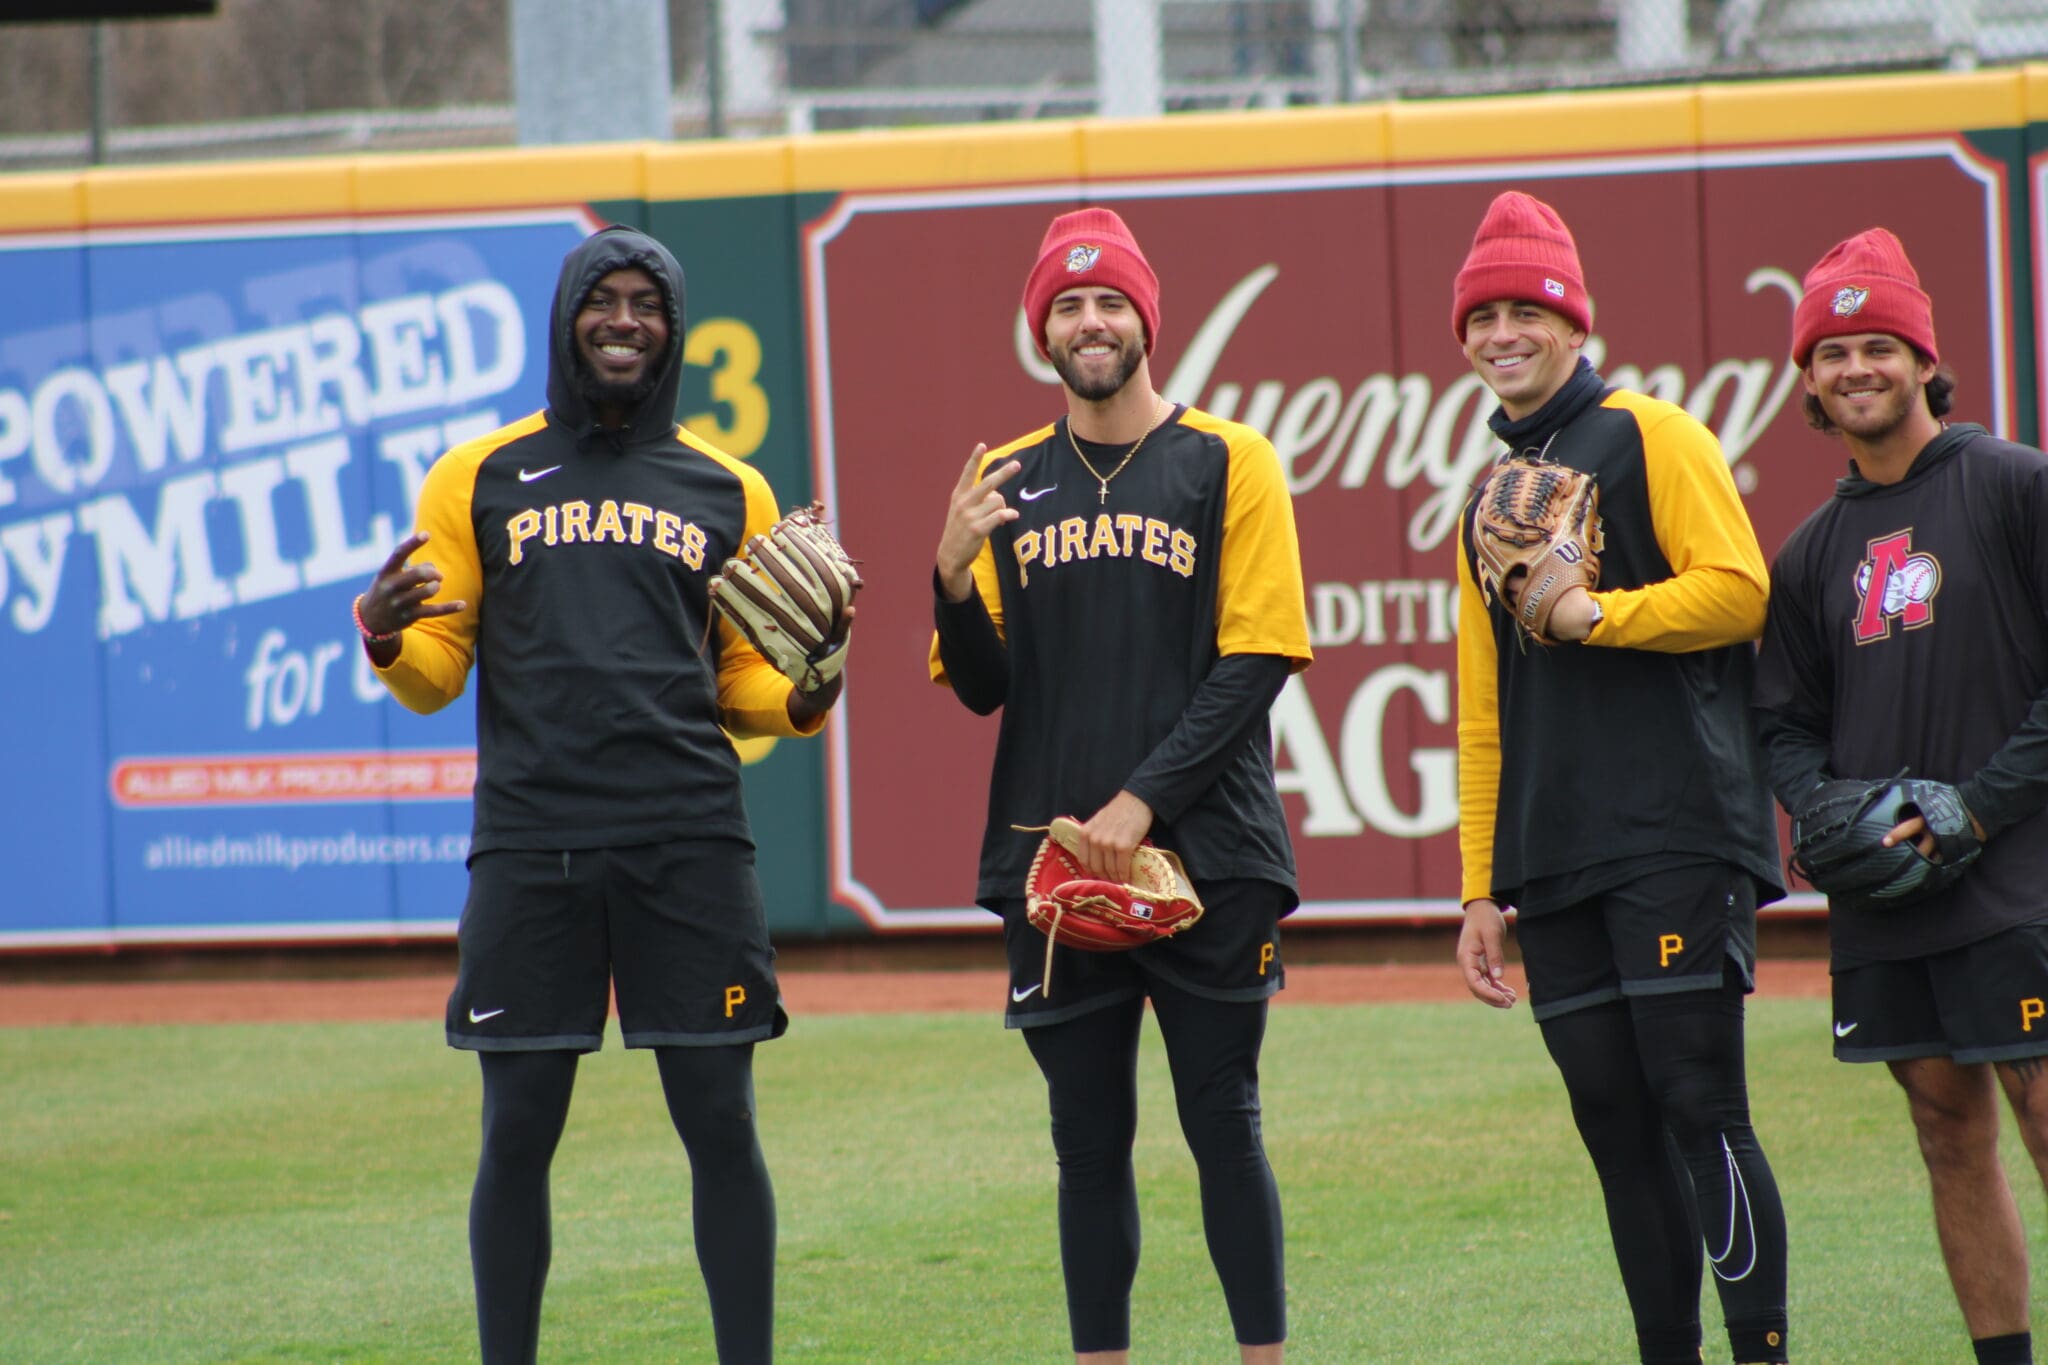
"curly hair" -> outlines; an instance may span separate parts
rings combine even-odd
[[[1946,364],[1941,364],[1925,386],[1926,397],[1930,413],[1938,419],[1946,417],[1952,408],[1956,377]],[[1839,429],[1827,415],[1817,396],[1809,392],[1802,395],[1802,403],[1805,419],[1810,427],[1825,434],[1835,434]],[[1921,364],[1927,363],[1928,358],[1915,347],[1915,354]]]

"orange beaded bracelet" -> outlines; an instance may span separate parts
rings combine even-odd
[[[402,629],[383,634],[373,633],[365,624],[361,611],[362,594],[358,594],[352,604],[352,614],[356,628],[364,640],[372,644],[389,642],[399,639],[402,633]]]

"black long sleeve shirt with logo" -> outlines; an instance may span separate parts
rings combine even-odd
[[[1273,774],[1268,708],[1289,674],[1310,663],[1302,573],[1291,499],[1271,443],[1250,428],[1189,408],[1176,408],[1123,471],[1106,482],[1078,459],[1061,421],[985,455],[980,472],[1015,458],[1023,468],[1009,486],[1020,517],[993,532],[972,566],[976,591],[962,604],[937,603],[930,674],[978,712],[1002,709],[976,899],[990,910],[1019,895],[1038,836],[1013,830],[1064,814],[1086,820],[1123,789],[1154,809],[1153,841],[1179,853],[1193,879],[1252,878],[1296,889],[1293,852]],[[1097,449],[1096,464],[1106,471],[1117,464],[1120,450]]]
[[[463,601],[461,612],[424,619],[404,632],[401,655],[379,677],[412,711],[432,712],[462,694],[473,663],[477,676],[478,767],[472,853],[501,848],[580,849],[686,838],[750,838],[732,735],[791,735],[788,682],[721,617],[710,630],[707,587],[728,557],[778,518],[775,498],[763,476],[674,423],[684,329],[681,269],[661,244],[630,230],[611,229],[587,239],[563,264],[552,317],[547,408],[446,452],[428,473],[417,508],[417,527],[431,535],[419,553],[443,574],[436,601]],[[622,429],[599,428],[575,381],[570,324],[594,283],[626,266],[644,269],[661,285],[669,303],[670,339],[659,380]]]
[[[1832,954],[1837,967],[1920,956],[1964,945],[2018,924],[2048,920],[2048,455],[1992,436],[1975,424],[1957,424],[1929,443],[1897,484],[1872,484],[1852,468],[1831,497],[1787,539],[1776,560],[1756,698],[1774,791],[1789,810],[1821,779],[1886,777],[1900,770],[1958,785],[1965,804],[1992,836],[1980,859],[1958,883],[1935,900],[1902,913],[1835,910],[1831,915]]]

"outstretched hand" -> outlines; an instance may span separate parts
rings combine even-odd
[[[940,584],[949,601],[963,602],[973,590],[972,565],[993,529],[1020,516],[998,490],[1021,470],[1021,463],[1013,459],[991,469],[985,477],[977,478],[977,469],[987,449],[985,443],[976,445],[953,490],[936,558]]]

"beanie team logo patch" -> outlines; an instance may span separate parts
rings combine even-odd
[[[1065,262],[1065,270],[1070,273],[1083,273],[1093,268],[1100,257],[1102,248],[1098,246],[1076,245],[1068,252]]]
[[[1555,298],[1563,299],[1567,292],[1564,284],[1554,279],[1544,278],[1543,287],[1546,293]]]
[[[1860,311],[1869,297],[1869,289],[1850,286],[1845,286],[1836,293],[1831,304],[1831,310],[1836,316],[1845,317],[1851,316]]]

